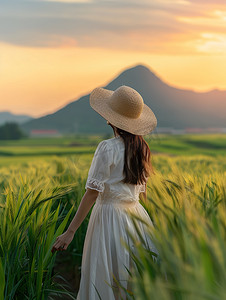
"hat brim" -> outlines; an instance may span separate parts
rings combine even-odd
[[[90,95],[90,106],[105,119],[115,126],[126,131],[136,135],[144,135],[148,134],[156,128],[157,124],[157,120],[152,110],[145,104],[144,104],[142,112],[140,116],[136,119],[127,117],[120,114],[111,109],[109,105],[107,100],[111,97],[114,91],[109,90],[102,88],[95,88]]]

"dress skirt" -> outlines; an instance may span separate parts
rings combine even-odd
[[[94,206],[90,218],[84,244],[82,261],[81,278],[79,291],[77,296],[77,300],[112,300],[127,299],[122,289],[117,288],[114,278],[127,290],[129,275],[127,270],[131,270],[133,263],[131,256],[123,243],[123,241],[131,247],[135,247],[128,233],[128,230],[137,236],[129,213],[135,214],[151,226],[153,225],[147,212],[141,204],[137,201],[121,201],[116,203],[109,201],[103,202],[97,201]],[[144,222],[138,221],[138,225],[143,238],[146,242],[146,247],[152,251],[157,252],[152,242],[146,232]]]

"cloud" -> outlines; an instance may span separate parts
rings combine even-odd
[[[181,0],[168,1],[164,0],[156,0],[151,2],[146,0],[140,1],[119,0],[115,1],[87,0],[28,1],[16,0],[8,2],[6,1],[0,4],[1,8],[0,13],[0,41],[7,43],[30,47],[97,47],[115,49],[121,49],[150,51],[153,53],[171,53],[171,54],[196,52],[196,47],[192,47],[192,42],[200,42],[203,32],[218,33],[225,29],[222,20],[222,10],[218,8],[218,15],[211,15],[210,7],[212,7],[212,1],[207,1],[211,6],[205,5],[206,2],[199,0],[195,1]],[[217,0],[215,5],[221,5],[222,1]],[[218,21],[217,25],[213,22]]]
[[[217,5],[226,5],[225,0],[213,0],[215,1],[211,0],[187,0],[191,3],[198,4],[208,5],[211,4],[209,5],[217,7],[215,6]]]
[[[41,0],[40,1],[49,2],[53,2],[68,3],[91,3],[94,1],[90,0]]]
[[[209,53],[214,51],[216,53],[221,54],[225,54],[226,52],[226,34],[219,34],[203,33],[201,39],[197,41],[197,51],[201,52],[202,53]]]

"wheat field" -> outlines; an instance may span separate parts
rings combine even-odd
[[[142,203],[147,210],[154,224],[154,228],[149,228],[148,232],[155,243],[159,253],[158,259],[153,259],[152,252],[145,250],[142,246],[142,240],[136,241],[136,254],[131,253],[136,266],[131,272],[132,290],[127,290],[127,298],[139,300],[147,299],[170,300],[197,300],[206,299],[221,300],[226,299],[226,163],[224,155],[177,155],[153,154],[152,161],[155,171],[148,182],[148,200]],[[60,156],[52,156],[47,160],[41,157],[35,160],[23,160],[18,164],[7,163],[0,166],[0,299],[8,300],[33,299],[55,299],[61,295],[63,299],[76,299],[76,291],[70,292],[66,285],[59,283],[55,278],[63,276],[56,271],[58,253],[53,255],[50,251],[56,237],[61,234],[74,215],[84,192],[85,182],[92,156],[89,152],[83,155]],[[70,259],[70,265],[79,266],[76,270],[79,279],[82,249],[89,217],[89,215],[77,232],[73,241],[67,250],[67,254]]]

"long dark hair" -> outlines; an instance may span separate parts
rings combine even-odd
[[[120,135],[124,142],[125,146],[124,173],[125,177],[123,181],[124,183],[137,184],[145,184],[149,176],[154,173],[153,168],[151,162],[151,152],[149,147],[143,137],[139,135],[135,135],[123,130],[109,124],[113,128],[115,135]]]

